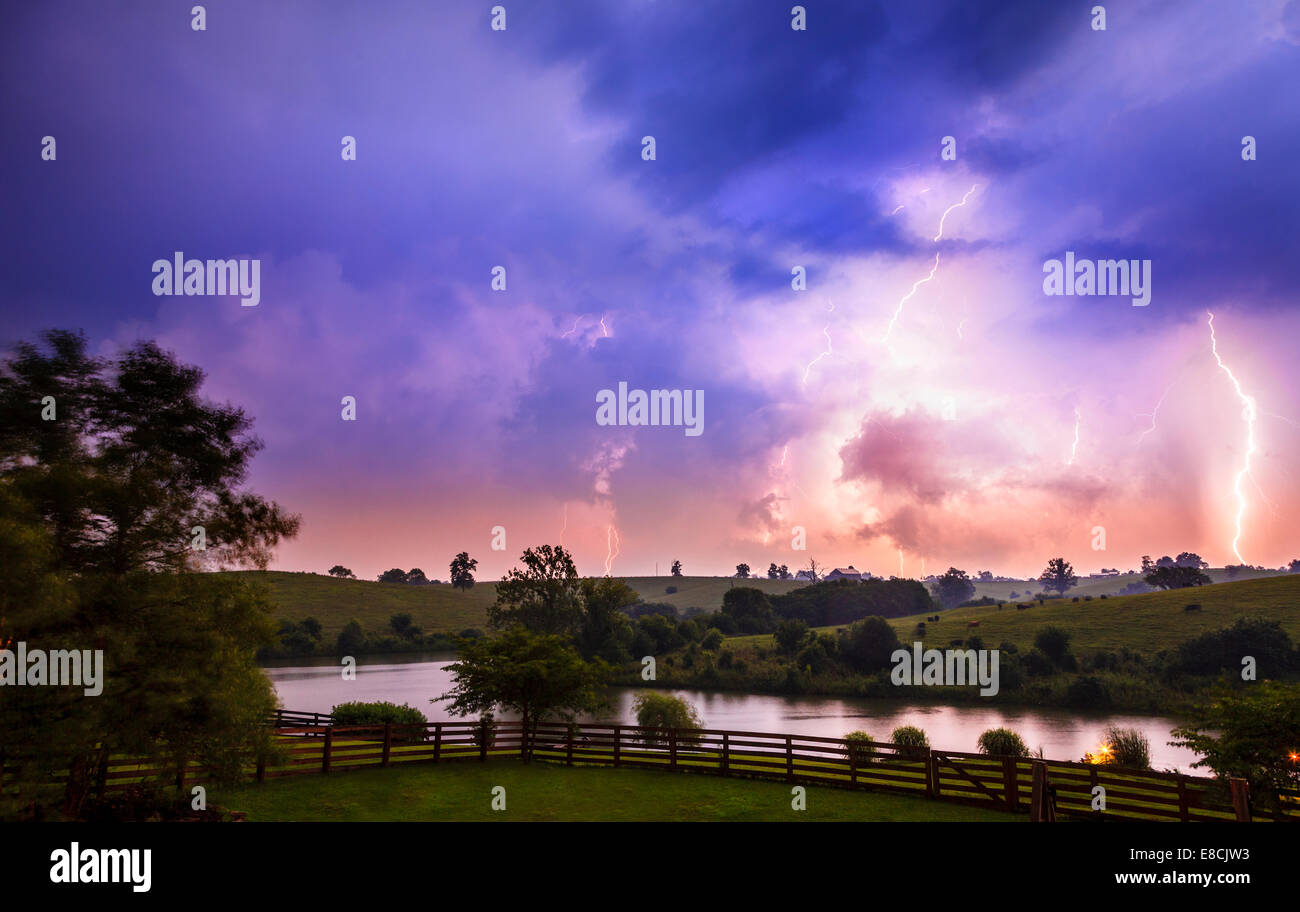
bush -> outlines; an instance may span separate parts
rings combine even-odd
[[[808,626],[803,620],[798,619],[779,621],[774,632],[774,636],[778,649],[782,654],[789,655],[798,651],[808,636]]]
[[[930,745],[928,739],[924,731],[914,726],[906,725],[895,728],[891,734],[890,741],[902,748],[900,755],[906,759],[914,760],[923,759],[927,756]]]
[[[338,704],[331,709],[331,716],[335,725],[363,725],[391,723],[396,724],[411,724],[426,725],[426,719],[418,709],[405,704],[400,705],[380,700],[379,702],[349,702]]]
[[[894,628],[882,617],[869,617],[854,623],[842,632],[838,651],[855,671],[866,673],[872,673],[890,666],[892,653],[901,646]]]
[[[495,744],[497,725],[494,714],[490,711],[483,714],[478,721],[478,725],[473,730],[472,738],[474,746],[485,747],[490,750]]]
[[[642,691],[634,697],[633,705],[638,725],[648,729],[693,729],[702,728],[703,724],[695,708],[682,699],[668,694],[651,691]],[[648,747],[653,747],[666,743],[663,735],[654,731],[648,731],[641,734],[642,742]],[[679,731],[678,742],[688,740]]]
[[[845,756],[854,761],[857,766],[862,766],[871,762],[876,752],[873,740],[870,734],[860,730],[855,730],[844,735],[844,739],[848,744]]]
[[[1050,658],[1052,662],[1058,666],[1064,664],[1072,634],[1058,626],[1049,626],[1039,631],[1034,640],[1034,646]]]
[[[1240,670],[1242,656],[1252,656],[1268,676],[1281,676],[1298,664],[1290,638],[1279,622],[1253,618],[1239,618],[1229,627],[1203,634],[1179,645],[1169,665],[1170,672],[1190,674],[1215,674],[1222,670]]]
[[[704,635],[701,640],[700,644],[703,649],[710,650],[714,650],[719,649],[723,642],[724,638],[722,633],[715,628],[710,628]]]
[[[992,756],[1029,757],[1029,751],[1023,740],[1017,733],[1005,728],[995,728],[983,732],[978,738],[978,748],[981,753]]]
[[[1072,682],[1066,690],[1065,701],[1068,706],[1079,708],[1105,708],[1111,704],[1111,699],[1108,689],[1102,681],[1092,676],[1083,676]]]
[[[678,589],[676,586],[667,586],[665,589],[665,594],[669,594],[669,595],[677,593]]]
[[[1145,770],[1150,769],[1150,747],[1148,738],[1137,729],[1119,727],[1111,724],[1106,730],[1103,740],[1109,748],[1108,755],[1111,763],[1122,768]]]

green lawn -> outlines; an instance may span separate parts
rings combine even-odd
[[[484,763],[461,761],[304,775],[272,780],[226,792],[209,791],[209,801],[231,810],[246,812],[250,821],[972,821],[1014,821],[1028,818],[921,798],[811,786],[807,787],[807,811],[791,810],[791,787],[784,783],[648,770],[571,767],[556,764],[500,759]],[[491,810],[492,789],[498,785],[506,789],[506,811]]]

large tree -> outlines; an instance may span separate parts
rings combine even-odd
[[[459,552],[450,563],[450,577],[452,585],[456,588],[467,590],[473,587],[475,581],[473,575],[477,569],[478,561],[469,557],[468,552]]]
[[[1072,565],[1062,557],[1050,559],[1046,568],[1038,580],[1046,591],[1054,591],[1062,595],[1071,588],[1077,585],[1078,579],[1073,570]]]
[[[583,607],[581,584],[571,555],[561,546],[542,545],[536,548],[526,549],[521,556],[522,568],[511,568],[496,585],[497,600],[488,609],[489,625],[498,629],[520,624],[535,632],[553,634],[574,634],[581,622]]]
[[[532,632],[520,626],[513,626],[493,638],[460,641],[458,661],[448,666],[453,678],[453,688],[433,701],[451,700],[447,710],[454,715],[465,716],[501,710],[520,713],[525,733],[533,732],[537,723],[553,716],[570,721],[579,712],[594,712],[606,707],[603,690],[612,669],[600,660],[585,661],[564,636]]]
[[[1162,565],[1143,578],[1149,585],[1162,589],[1175,589],[1193,587],[1212,583],[1212,578],[1197,568],[1189,566]]]
[[[63,791],[63,812],[78,815],[100,768],[111,754],[136,755],[162,766],[198,759],[222,777],[234,778],[252,753],[267,748],[265,716],[275,705],[270,682],[253,661],[256,648],[274,643],[275,629],[265,592],[242,580],[194,571],[243,566],[264,568],[276,543],[297,533],[298,518],[243,488],[250,460],[262,446],[241,408],[208,402],[199,395],[204,375],[150,342],[140,342],[111,359],[91,357],[82,335],[52,330],[40,344],[20,343],[0,366],[0,560],[6,572],[0,603],[0,638],[46,648],[103,650],[105,677],[99,697],[64,687],[0,688],[0,755],[34,790],[53,770],[68,770]]]
[[[972,598],[975,592],[975,587],[965,571],[950,567],[943,575],[938,578],[931,588],[933,596],[946,608],[950,608],[960,604]]]

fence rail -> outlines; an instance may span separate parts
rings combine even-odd
[[[511,757],[578,765],[602,765],[781,780],[789,783],[892,792],[1014,812],[1029,811],[1033,820],[1052,820],[1057,816],[1103,819],[1193,821],[1300,820],[1300,792],[1285,792],[1277,808],[1251,810],[1243,782],[1071,762],[1015,758],[813,736],[710,729],[661,729],[630,725],[542,722],[525,731],[521,722],[446,722],[415,724],[334,725],[329,715],[278,710],[269,721],[276,731],[277,756],[260,760],[247,776],[255,780],[374,766]],[[173,778],[178,786],[202,781],[208,772],[193,763],[166,770],[151,766],[149,761],[114,759],[100,773],[100,790],[120,789],[149,779]]]

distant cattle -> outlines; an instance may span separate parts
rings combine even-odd
[[[1187,612],[1196,611],[1200,611],[1202,607],[1199,603],[1193,603],[1185,606],[1184,611]]]
[[[967,628],[974,628],[980,626],[980,621],[972,621],[967,624]]]
[[[1019,611],[1025,610],[1030,606],[1027,604],[1017,604],[1015,608]]]

